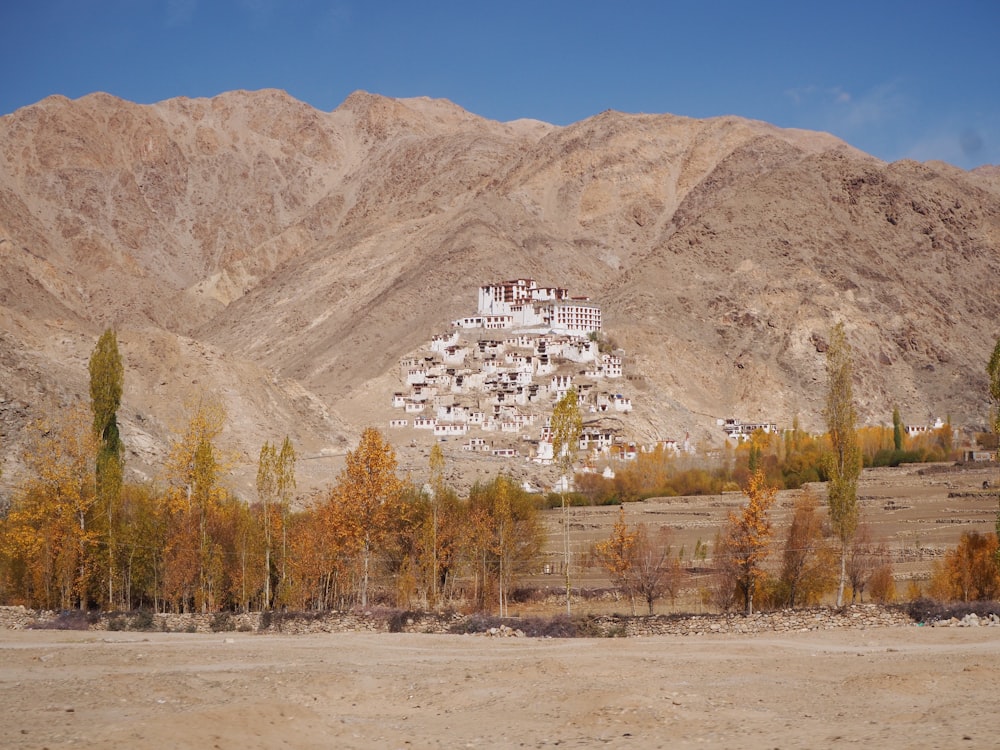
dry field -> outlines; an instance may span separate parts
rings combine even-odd
[[[886,542],[892,552],[898,593],[905,594],[910,579],[925,585],[935,560],[939,560],[947,549],[955,547],[963,531],[994,532],[998,508],[997,489],[1000,485],[1000,468],[995,465],[928,464],[864,470],[858,488],[863,520],[871,526],[873,542]],[[717,531],[723,527],[728,512],[741,506],[747,498],[736,492],[717,496],[661,498],[625,504],[626,521],[631,527],[642,522],[651,528],[670,526],[675,551],[684,548],[686,558],[691,556],[697,542],[712,544]],[[579,507],[570,509],[570,534],[572,585],[591,589],[609,587],[609,581],[600,569],[584,565],[594,542],[607,538],[619,512],[616,507]],[[552,571],[558,571],[562,560],[561,510],[545,512],[548,540],[546,559]],[[778,545],[784,539],[796,491],[781,491],[771,515]],[[701,605],[697,589],[708,581],[696,576],[673,609],[697,612]],[[602,601],[582,601],[577,605],[580,612],[624,611],[624,604]],[[560,574],[533,576],[529,582],[537,586],[562,586]],[[812,487],[821,502],[825,501],[825,484]],[[659,602],[656,612],[668,612],[672,609],[668,602]],[[991,489],[983,490],[984,480],[990,483]],[[518,613],[517,605],[512,605],[511,612]]]
[[[929,628],[912,626],[866,630],[819,631],[762,636],[714,636],[560,640],[412,634],[232,635],[149,634],[48,631],[0,631],[0,724],[5,748],[250,748],[603,747],[814,748],[851,744],[867,748],[996,748],[1000,717],[993,709],[1000,686],[1000,639],[995,628]]]

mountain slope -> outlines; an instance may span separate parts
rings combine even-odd
[[[528,276],[602,301],[607,332],[626,350],[635,438],[684,437],[720,442],[715,417],[758,418],[822,429],[825,339],[832,324],[843,321],[857,350],[857,396],[863,420],[886,423],[895,404],[912,423],[950,414],[956,424],[981,425],[986,417],[984,364],[998,333],[1000,265],[1000,183],[996,167],[966,172],[938,163],[882,163],[825,134],[790,130],[731,117],[708,120],[606,112],[564,128],[531,121],[494,123],[438,99],[393,100],[357,91],[332,113],[322,113],[275,90],[138,106],[98,93],[73,102],[56,96],[0,119],[0,399],[4,452],[17,448],[28,420],[86,394],[86,360],[101,329],[116,326],[127,365],[123,428],[133,470],[152,476],[187,400],[211,393],[225,401],[231,419],[227,438],[249,478],[260,443],[290,434],[305,455],[343,454],[366,424],[384,425],[400,359],[474,306],[478,284]],[[306,486],[328,482],[338,462],[303,462]],[[421,450],[400,446],[409,465],[421,472]]]

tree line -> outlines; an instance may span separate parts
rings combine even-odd
[[[455,602],[504,614],[518,577],[534,571],[545,540],[538,511],[544,502],[504,475],[478,483],[462,497],[444,481],[444,456],[438,444],[431,448],[426,482],[420,486],[399,476],[394,450],[379,430],[367,428],[332,485],[305,506],[293,505],[297,456],[290,439],[261,446],[254,497],[241,499],[224,486],[233,461],[218,445],[227,415],[209,399],[191,405],[186,425],[171,441],[161,475],[153,484],[124,482],[124,450],[117,423],[125,373],[113,330],[102,334],[89,362],[91,404],[71,408],[57,423],[38,422],[22,458],[26,473],[0,520],[0,601],[48,609],[149,609],[179,612],[346,609],[355,606],[436,607]],[[906,451],[897,412],[893,430],[875,440],[856,426],[851,351],[842,326],[835,327],[827,355],[827,435],[817,439],[795,428],[781,438],[759,434],[739,449],[725,476],[694,466],[680,469],[662,453],[644,454],[622,473],[632,489],[620,492],[619,503],[656,486],[662,494],[695,494],[705,483],[718,491],[742,486],[747,502],[716,535],[712,557],[713,583],[701,596],[720,609],[791,606],[816,602],[835,591],[837,604],[864,594],[886,602],[895,596],[890,556],[885,544],[871,539],[858,510],[857,483],[861,468],[891,440],[893,451]],[[632,602],[644,601],[650,611],[662,596],[676,597],[686,576],[683,550],[674,554],[666,531],[628,526],[623,508],[609,538],[594,546],[591,557]],[[957,598],[994,596],[998,589],[996,535],[967,535],[937,568],[930,590]],[[553,412],[557,465],[570,474],[581,420],[571,391]],[[783,544],[775,542],[769,516],[777,489],[791,485],[800,480],[828,482],[825,503],[807,488],[797,498]],[[1000,405],[1000,342],[990,363],[991,397]],[[567,493],[561,492],[563,544],[568,548]],[[708,545],[698,545],[686,567],[707,556]],[[577,474],[577,491],[588,492],[587,474]],[[566,553],[566,607],[570,611],[570,578]]]
[[[186,426],[171,441],[161,476],[153,483],[124,483],[124,451],[117,424],[124,369],[113,330],[103,333],[90,359],[90,409],[78,404],[56,422],[37,422],[24,455],[25,475],[0,520],[0,601],[48,609],[152,610],[186,612],[348,608],[355,605],[434,606],[459,597],[483,609],[496,605],[503,614],[514,580],[534,563],[544,539],[536,500],[505,475],[477,484],[462,498],[444,482],[444,457],[437,444],[430,453],[429,481],[421,488],[399,478],[394,450],[377,429],[366,429],[331,487],[306,507],[294,508],[296,453],[290,439],[260,447],[255,496],[247,501],[228,490],[223,482],[234,462],[218,444],[227,417],[220,405],[206,399],[191,406]]]
[[[692,485],[709,486],[714,493],[726,488],[743,471],[745,504],[731,513],[714,540],[711,583],[699,592],[703,600],[723,610],[789,607],[814,604],[835,593],[838,608],[849,591],[852,602],[867,595],[878,602],[891,602],[897,597],[891,553],[886,542],[875,540],[860,513],[856,489],[862,466],[879,464],[879,458],[949,458],[952,442],[950,424],[906,446],[898,409],[893,411],[893,428],[858,429],[853,390],[853,356],[842,324],[833,329],[827,356],[828,395],[824,412],[828,432],[819,439],[802,434],[796,426],[779,441],[757,432],[746,445],[744,463],[737,462],[728,476],[691,468],[679,475],[668,470],[670,460],[660,452],[640,456],[635,466],[625,471],[622,483],[662,489],[684,482],[682,494],[692,494]],[[694,567],[708,555],[701,542],[687,561],[683,550],[671,554],[669,530],[627,526],[624,505],[609,537],[593,546],[593,560],[606,570],[616,588],[634,604],[637,598],[645,601],[651,615],[655,600],[667,595],[673,600]],[[1000,596],[1000,512],[995,534],[963,533],[956,547],[934,565],[927,593],[940,600],[989,600]],[[778,488],[789,486],[789,467],[799,487],[801,478],[826,481],[826,510],[809,486],[798,493],[784,539],[775,539],[770,514]],[[1000,432],[1000,340],[987,366],[990,397],[994,405],[990,421],[994,434]],[[905,595],[911,600],[923,594],[913,581]],[[776,442],[784,451],[768,451]]]

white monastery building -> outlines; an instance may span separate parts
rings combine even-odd
[[[482,286],[478,293],[478,314],[454,321],[453,326],[459,328],[471,328],[532,330],[538,332],[551,332],[583,337],[601,330],[601,307],[586,297],[571,297],[565,288],[555,287],[540,287],[534,279],[516,279]]]

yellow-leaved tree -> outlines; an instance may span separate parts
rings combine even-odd
[[[485,606],[488,595],[496,594],[500,616],[506,616],[508,600],[515,576],[532,568],[537,560],[543,539],[536,501],[510,477],[499,476],[488,483],[477,483],[470,491],[468,507],[469,529],[465,544],[465,552],[476,579],[477,604]]]
[[[95,528],[96,499],[94,473],[97,446],[86,407],[79,406],[72,409],[59,424],[37,423],[30,443],[23,456],[27,478],[15,493],[0,539],[15,579],[12,586],[19,599],[32,606],[54,609],[86,608],[96,600],[102,568],[98,534]]]
[[[844,591],[847,580],[847,562],[850,546],[857,529],[859,518],[857,486],[862,467],[862,454],[858,439],[856,426],[857,418],[853,395],[853,359],[843,324],[839,323],[833,328],[827,355],[827,369],[829,385],[825,414],[832,449],[827,458],[828,488],[828,507],[831,526],[840,543],[841,553],[839,578],[836,604],[839,608],[844,602]]]
[[[271,608],[276,586],[284,583],[287,578],[287,524],[291,494],[296,487],[295,472],[296,455],[290,439],[286,436],[280,449],[266,441],[260,451],[256,481],[257,495],[261,505],[260,518],[263,531],[262,609],[266,610]]]
[[[216,609],[224,588],[225,562],[222,549],[214,532],[222,521],[222,506],[228,494],[220,484],[220,478],[228,468],[228,460],[219,452],[216,442],[224,426],[226,417],[223,407],[218,402],[202,400],[192,407],[188,423],[182,434],[173,439],[165,466],[167,530],[167,547],[164,553],[164,596],[176,610],[186,612],[192,608],[205,612]]]
[[[567,614],[571,613],[570,558],[569,535],[569,521],[567,501],[567,489],[573,478],[573,467],[582,431],[582,420],[576,391],[570,388],[555,405],[551,419],[551,429],[553,449],[553,459],[562,471],[561,492],[562,521],[565,589]]]

